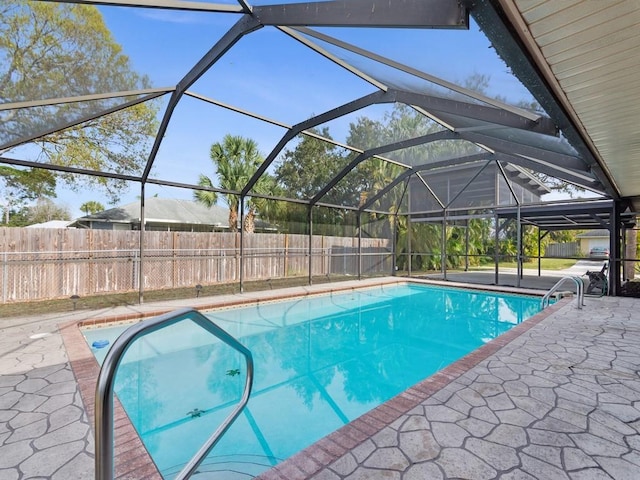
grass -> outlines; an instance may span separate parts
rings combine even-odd
[[[543,258],[541,261],[541,269],[546,270],[562,270],[571,267],[576,263],[576,259]],[[488,262],[485,264],[479,265],[471,265],[469,268],[470,271],[484,271],[494,269],[494,263]],[[499,268],[517,268],[517,263],[514,261],[503,261],[499,263]],[[523,268],[528,269],[537,269],[538,265],[537,260],[523,263]],[[419,271],[415,269],[411,272],[416,275],[423,273],[425,274],[434,273],[434,271]],[[456,268],[448,268],[449,272],[458,271],[462,271],[465,269],[461,266]],[[402,271],[398,273],[405,274],[407,271]],[[439,272],[438,269],[435,273]]]
[[[576,264],[576,260],[570,259],[548,258],[542,258],[541,261],[541,269],[546,270],[560,270],[571,267]],[[538,265],[537,259],[532,261],[523,263],[523,268],[532,269],[537,269]],[[498,267],[506,267],[517,268],[517,264],[514,260],[513,262],[500,262]]]
[[[9,303],[0,305],[0,318],[18,317],[48,313],[59,313],[73,311],[74,307],[73,301],[68,298],[16,303]],[[75,306],[76,310],[96,310],[126,305],[135,305],[139,303],[139,295],[137,291],[124,293],[99,295],[82,297],[78,299]],[[272,289],[308,285],[308,276],[299,276],[279,279],[244,282],[244,292],[268,290]],[[195,298],[197,290],[193,287],[188,288],[148,291],[144,292],[144,303],[191,298]],[[239,293],[239,283],[230,284],[204,285],[200,293],[200,297]],[[349,280],[354,280],[352,276],[313,277],[313,283],[317,284]]]

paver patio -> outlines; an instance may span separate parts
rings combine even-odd
[[[514,329],[264,474],[261,479],[453,479],[639,479],[640,471],[640,302],[634,298],[587,298],[583,310],[576,309],[576,300],[565,300]],[[85,408],[76,376],[86,382],[84,375],[74,375],[57,325],[89,316],[85,311],[66,315],[0,320],[0,480],[37,478],[70,479],[93,478],[93,450],[92,429],[88,420],[93,407]],[[181,302],[128,307],[125,311],[133,314],[177,308]],[[92,319],[124,313],[116,309],[90,313]],[[132,467],[120,478],[140,478]],[[193,478],[211,478],[205,472]],[[198,299],[201,305],[214,299]]]

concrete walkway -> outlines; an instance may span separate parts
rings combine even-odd
[[[499,268],[497,282],[494,267],[488,267],[481,270],[471,270],[467,272],[455,271],[446,272],[446,280],[455,282],[482,285],[496,285],[508,287],[515,287],[547,291],[552,287],[562,278],[568,276],[580,277],[586,286],[590,278],[586,275],[586,271],[601,271],[605,260],[578,260],[573,266],[560,270],[542,270],[538,276],[538,269],[525,268],[522,273],[522,277],[518,280],[516,268]],[[575,285],[570,280],[562,284],[562,291],[576,291]],[[424,278],[443,280],[442,272],[424,275]]]
[[[566,300],[519,326],[264,474],[260,479],[396,479],[400,480],[465,478],[472,479],[639,479],[640,471],[640,302],[634,298],[587,298],[585,308],[578,311],[575,300]],[[93,451],[92,430],[76,378],[83,373],[73,372],[56,325],[74,320],[99,319],[111,316],[167,310],[194,303],[193,299],[187,301],[68,314],[0,320],[0,480],[43,479],[93,479]],[[200,304],[210,303],[215,299],[199,299]],[[121,478],[143,478],[132,473]],[[204,473],[193,478],[208,478]],[[361,286],[364,282],[349,282]]]

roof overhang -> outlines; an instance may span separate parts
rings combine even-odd
[[[505,207],[496,209],[495,214],[500,219],[520,219],[522,223],[536,226],[542,230],[578,230],[601,229],[610,229],[614,206],[613,200],[596,200],[590,201],[561,202],[542,205],[532,205],[517,207]],[[628,209],[621,213],[621,220],[624,227],[632,229],[635,225],[635,213]]]
[[[635,167],[640,161],[640,123],[636,120],[640,114],[640,83],[636,74],[640,61],[640,37],[637,33],[640,22],[640,2],[633,1],[611,2],[593,2],[581,0],[545,1],[517,0],[469,0],[464,3],[471,9],[471,13],[507,64],[561,128],[571,143],[590,164],[590,168],[612,198],[632,199],[636,210],[640,205],[640,169]]]

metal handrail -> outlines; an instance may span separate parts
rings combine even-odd
[[[559,280],[543,297],[541,301],[541,307],[542,309],[546,308],[549,304],[549,300],[552,294],[556,292],[562,283],[563,283],[567,280],[572,280],[576,284],[577,292],[577,299],[578,309],[581,309],[584,304],[584,284],[581,278],[577,276],[566,276]]]
[[[249,399],[253,382],[253,360],[250,351],[208,318],[193,308],[185,308],[143,321],[130,327],[117,338],[104,359],[97,382],[95,402],[95,480],[112,480],[114,475],[113,391],[116,372],[123,356],[135,340],[145,335],[187,319],[192,321],[238,351],[245,357],[247,373],[243,394],[239,403],[175,478],[175,480],[183,480],[189,478],[242,411]]]

